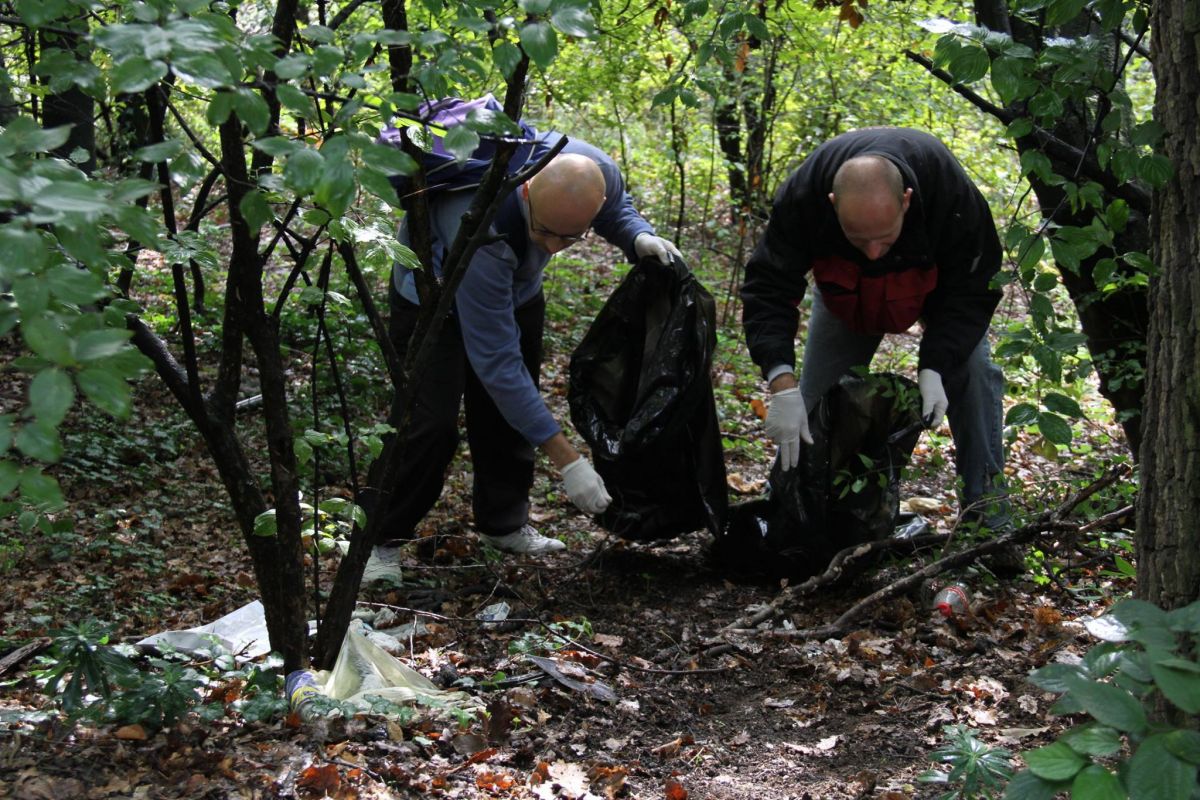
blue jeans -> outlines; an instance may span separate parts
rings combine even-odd
[[[1003,483],[1004,452],[1002,439],[1004,379],[1000,368],[992,361],[986,334],[974,349],[963,366],[951,374],[942,376],[949,403],[947,416],[955,444],[957,472],[962,482],[960,501],[963,520],[980,522],[994,531],[1010,525],[1011,513]],[[812,305],[800,384],[806,408],[811,409],[835,382],[854,367],[869,365],[882,339],[881,335],[856,333],[829,311],[821,299],[819,289],[811,291]]]

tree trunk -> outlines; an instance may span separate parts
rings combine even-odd
[[[45,97],[42,123],[44,127],[51,128],[66,125],[71,126],[70,136],[65,143],[53,152],[58,156],[66,159],[75,151],[80,150],[87,154],[86,159],[77,163],[80,169],[89,174],[95,170],[95,131],[94,124],[95,104],[92,98],[75,86],[61,93],[49,94]],[[58,48],[71,53],[81,60],[88,47],[83,35],[72,35],[42,32],[39,37],[41,49]]]
[[[1138,596],[1170,610],[1200,599],[1200,460],[1196,457],[1200,434],[1200,301],[1200,117],[1200,18],[1194,0],[1158,0],[1152,5],[1153,55],[1157,83],[1155,117],[1165,128],[1163,152],[1174,163],[1175,177],[1155,195],[1152,221],[1153,257],[1161,272],[1150,283],[1151,324],[1149,329],[1144,429],[1137,524]]]

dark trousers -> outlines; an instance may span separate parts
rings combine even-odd
[[[413,537],[416,526],[440,498],[447,470],[460,442],[458,421],[460,405],[464,406],[467,437],[473,468],[473,511],[476,527],[484,534],[503,535],[517,530],[529,520],[529,491],[533,483],[535,448],[507,423],[472,369],[466,355],[456,314],[446,320],[434,346],[428,369],[417,379],[411,421],[399,455],[400,467],[395,485],[364,491],[361,502],[368,514],[385,514],[377,543]],[[545,299],[540,295],[515,311],[523,361],[535,385],[539,385],[544,323]],[[402,359],[409,346],[419,308],[392,292],[390,337]],[[378,463],[368,475],[368,484],[375,487]],[[398,409],[393,406],[390,422],[399,427]]]

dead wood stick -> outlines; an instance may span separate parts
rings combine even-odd
[[[801,639],[826,638],[843,634],[850,624],[876,603],[904,593],[927,579],[1012,545],[1026,543],[1049,531],[1084,531],[1093,529],[1128,514],[1128,508],[1113,512],[1085,525],[1069,524],[1063,520],[1080,504],[1129,473],[1128,466],[1121,465],[1112,468],[1099,478],[1069,497],[1056,508],[1043,513],[1034,521],[1005,536],[990,539],[932,562],[916,572],[896,580],[856,603],[831,624],[809,629],[768,631],[767,635]],[[839,552],[826,572],[794,587],[786,587],[770,604],[747,619],[734,622],[722,630],[722,634],[751,633],[748,629],[777,614],[786,603],[800,593],[806,593],[831,581],[828,575],[833,572],[839,577],[846,561],[860,558],[857,547]],[[714,645],[719,637],[706,643]]]
[[[1045,512],[1034,521],[1005,536],[990,539],[932,562],[916,572],[899,579],[869,595],[855,604],[831,624],[810,629],[768,631],[768,635],[786,638],[827,638],[844,634],[851,624],[877,603],[904,593],[926,579],[931,578],[947,570],[969,563],[977,558],[999,551],[1013,544],[1027,543],[1048,530],[1061,530],[1065,527],[1064,518],[1081,503],[1128,473],[1128,467],[1123,465],[1109,469],[1103,476],[1071,496],[1056,508]],[[1070,530],[1078,530],[1080,526],[1070,526]]]
[[[43,638],[26,643],[0,658],[0,676],[3,676],[26,660],[49,646],[51,639]]]

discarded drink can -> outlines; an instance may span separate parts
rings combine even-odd
[[[933,608],[940,612],[942,616],[947,618],[968,613],[970,604],[970,599],[967,587],[961,583],[957,582],[946,585],[938,591],[933,600]]]
[[[297,670],[288,674],[285,679],[285,696],[287,697],[289,710],[295,712],[303,719],[309,719],[312,715],[308,713],[311,708],[313,698],[321,694],[321,692],[314,673],[309,670]]]

